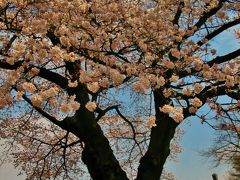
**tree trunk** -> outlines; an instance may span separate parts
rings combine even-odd
[[[90,174],[93,179],[119,180],[123,180],[128,179],[125,172],[122,169],[115,157],[107,139],[104,135],[99,125],[95,121],[91,112],[86,111],[83,113],[81,113],[81,116],[75,116],[74,118],[68,119],[67,124],[67,129],[81,139],[84,143],[84,148],[82,154],[82,160],[86,165]]]
[[[170,142],[174,136],[175,132],[175,130],[178,124],[171,118],[167,115],[161,112],[160,113],[159,107],[166,103],[162,99],[159,93],[154,92],[155,105],[156,117],[156,122],[157,126],[152,128],[150,141],[148,150],[147,151],[145,155],[141,158],[140,163],[138,170],[137,180],[159,180],[162,173],[164,164],[165,164],[166,160],[170,153]]]
[[[76,95],[76,100],[81,103],[80,109],[76,112],[74,116],[66,118],[63,122],[65,129],[77,136],[83,143],[84,141],[84,146],[82,154],[82,160],[86,165],[91,176],[95,180],[128,180],[126,173],[122,169],[119,163],[115,157],[108,140],[104,135],[102,131],[95,118],[94,113],[89,111],[85,108],[85,104],[89,101],[89,97],[86,88],[82,86],[77,86],[79,87],[73,88],[68,90],[68,93]],[[71,67],[69,64],[69,70],[72,69],[73,73],[75,67]]]
[[[84,143],[84,148],[82,154],[82,160],[86,165],[91,176],[95,180],[124,180],[128,179],[125,172],[121,168],[121,167],[115,157],[107,139],[104,135],[100,127],[96,122],[93,113],[88,111],[84,108],[81,108],[74,117],[66,119],[64,123],[65,123],[67,129],[81,139]]]

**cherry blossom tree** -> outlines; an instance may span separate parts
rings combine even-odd
[[[207,117],[208,113],[199,115],[199,109],[206,107],[218,118],[227,112],[239,111],[239,67],[240,48],[222,55],[211,42],[226,31],[233,34],[237,41],[240,37],[240,32],[236,25],[240,24],[240,2],[236,0],[152,0],[147,1],[107,0],[1,0],[0,4],[0,81],[1,136],[4,140],[7,148],[4,153],[13,155],[15,159],[13,163],[26,173],[28,179],[41,178],[45,179],[61,177],[68,179],[84,178],[87,171],[93,179],[159,179],[163,172],[163,168],[171,149],[176,153],[180,151],[178,146],[170,141],[179,139],[177,127],[186,119],[190,119],[195,116],[200,118],[202,122],[214,127]],[[228,100],[219,102],[219,98],[224,96]]]

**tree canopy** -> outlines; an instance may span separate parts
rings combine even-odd
[[[82,177],[88,172],[93,179],[145,179],[158,180],[162,174],[164,164],[172,149],[174,155],[181,150],[172,140],[177,141],[181,133],[175,128],[187,119],[196,116],[213,128],[224,129],[223,125],[214,122],[227,113],[239,113],[240,99],[239,92],[240,48],[223,55],[212,42],[227,31],[233,34],[235,41],[240,39],[239,25],[240,21],[240,1],[236,0],[132,0],[1,0],[0,5],[0,101],[1,116],[0,135],[5,141],[7,148],[6,153],[14,156],[14,165],[26,173],[28,179],[41,178],[46,179],[59,177],[76,179]],[[199,113],[199,108],[207,108],[209,112]],[[235,131],[239,136],[239,127],[235,127]],[[230,123],[224,122],[225,127]]]

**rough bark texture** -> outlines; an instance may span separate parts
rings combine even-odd
[[[87,110],[83,105],[76,113],[74,117],[70,117],[65,119],[63,123],[66,128],[65,129],[71,132],[81,139],[80,140],[84,142],[84,149],[82,153],[82,160],[86,165],[91,176],[95,180],[104,180],[102,179],[111,180],[123,180],[128,179],[125,172],[122,169],[119,163],[116,159],[110,146],[109,142],[103,133],[95,118],[94,113]],[[76,89],[77,92],[69,92],[76,94],[81,104],[86,104],[89,100],[89,96],[88,98],[87,92],[82,86]]]
[[[175,130],[178,124],[168,117],[168,115],[164,114],[159,111],[159,107],[161,107],[164,102],[161,102],[161,98],[159,93],[155,92],[154,95],[155,100],[156,120],[157,126],[153,128],[152,127],[151,136],[149,147],[146,153],[142,158],[140,161],[140,165],[138,169],[138,173],[137,180],[159,180],[162,173],[165,162],[170,153],[170,142],[174,136],[175,132]]]
[[[67,129],[80,138],[84,143],[84,149],[82,155],[82,160],[86,165],[90,174],[93,179],[98,179],[119,180],[123,180],[128,179],[125,172],[121,168],[113,153],[108,141],[104,135],[100,127],[95,121],[91,112],[83,111],[73,118],[66,120]]]

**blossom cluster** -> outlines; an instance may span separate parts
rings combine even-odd
[[[97,105],[95,101],[90,101],[86,103],[85,107],[91,112],[93,112],[97,107]]]
[[[150,116],[149,118],[148,116],[147,122],[147,126],[150,128],[157,126],[156,123],[156,117],[154,116]]]
[[[76,101],[75,100],[76,97],[77,96],[73,95],[69,97],[69,102],[67,103],[65,103],[60,106],[60,110],[65,113],[68,113],[72,111],[74,112],[78,110],[80,107],[80,103]]]
[[[183,110],[182,108],[176,108],[170,105],[164,105],[163,107],[159,107],[160,111],[164,113],[169,114],[175,122],[179,123],[184,119]]]

